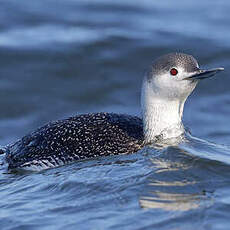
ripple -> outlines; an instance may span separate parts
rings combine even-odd
[[[21,47],[25,48],[30,47],[34,47],[46,46],[50,44],[59,43],[70,43],[74,42],[85,43],[89,43],[98,40],[101,36],[92,29],[83,28],[75,27],[58,26],[50,25],[43,25],[45,26],[29,27],[17,29],[14,29],[1,33],[0,47]]]

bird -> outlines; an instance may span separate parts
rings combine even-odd
[[[38,171],[68,164],[76,161],[103,156],[118,155],[135,153],[143,147],[160,139],[170,139],[181,135],[185,132],[182,119],[185,101],[194,89],[199,81],[213,76],[225,68],[203,69],[200,68],[196,59],[191,55],[180,53],[169,53],[159,57],[151,64],[150,71],[144,76],[141,91],[141,117],[124,114],[109,113],[105,112],[83,114],[74,116],[61,120],[54,121],[47,124],[26,135],[15,142],[1,148],[1,152],[5,154],[4,160],[7,165],[8,170],[14,170],[21,169]]]

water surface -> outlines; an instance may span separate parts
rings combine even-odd
[[[190,141],[177,147],[169,147],[160,152],[151,148],[132,155],[103,158],[76,163],[66,166],[36,173],[27,173],[9,174],[1,165],[0,184],[0,229],[8,229],[135,229],[186,229],[229,229],[230,206],[230,157],[229,153],[230,137],[229,126],[230,102],[229,84],[230,34],[229,29],[230,13],[230,2],[226,0],[211,2],[206,0],[189,2],[179,0],[175,3],[168,1],[157,2],[148,0],[125,0],[111,1],[100,0],[56,1],[0,0],[0,106],[0,144],[4,145],[14,141],[48,121],[62,118],[81,113],[104,111],[140,115],[140,93],[142,77],[153,60],[160,55],[170,52],[179,51],[189,53],[195,56],[203,67],[225,67],[225,71],[214,78],[201,82],[185,105],[184,123],[198,139],[191,137]]]

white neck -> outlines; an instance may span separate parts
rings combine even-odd
[[[184,105],[186,98],[182,100],[176,99],[171,99],[163,97],[163,98],[159,96],[159,93],[155,92],[147,81],[147,79],[145,79],[143,84],[141,100],[142,106],[142,111],[144,130],[145,140],[147,143],[155,140],[156,136],[163,135],[162,137],[166,139],[176,137],[182,134],[184,130],[182,123],[182,118]]]

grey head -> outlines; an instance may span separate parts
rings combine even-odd
[[[182,53],[170,53],[160,57],[153,62],[150,73],[148,74],[147,81],[151,84],[153,89],[155,93],[161,97],[166,97],[169,99],[181,98],[182,99],[186,98],[192,92],[199,80],[207,78],[213,76],[224,68],[218,68],[207,70],[200,69],[199,65],[197,61],[193,56]]]

